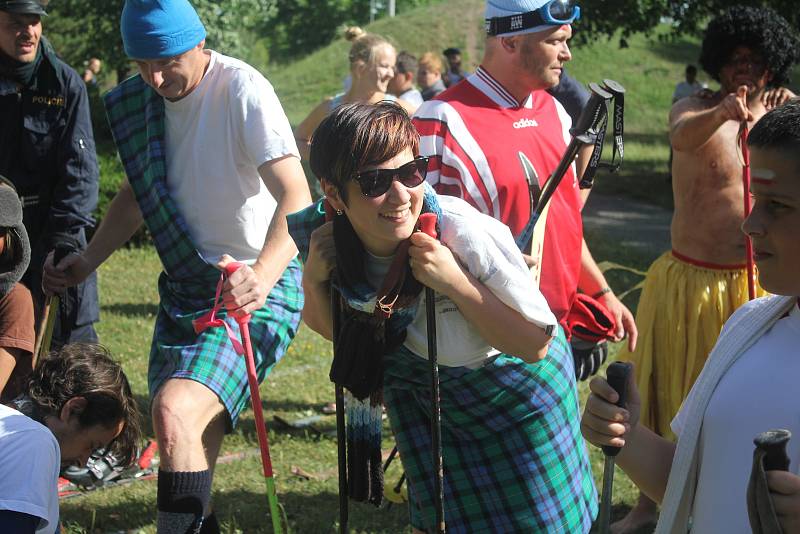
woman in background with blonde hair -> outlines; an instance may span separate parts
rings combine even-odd
[[[346,41],[351,43],[366,33],[361,27],[355,26],[346,27],[343,31],[343,36]],[[347,76],[343,79],[343,90],[345,93],[349,91],[352,85],[352,77],[348,70]]]
[[[345,29],[345,38],[356,35],[349,53],[350,73],[352,81],[349,89],[345,92],[324,99],[295,129],[295,135],[301,155],[304,159],[308,157],[310,145],[314,130],[331,111],[343,104],[360,102],[373,104],[385,100],[396,101],[396,97],[386,92],[389,82],[394,76],[396,53],[394,46],[381,36],[369,33],[357,34],[362,29],[355,27]],[[398,102],[410,115],[414,110],[403,102]]]

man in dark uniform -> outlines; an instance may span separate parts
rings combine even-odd
[[[24,224],[29,234],[32,250],[32,260],[23,281],[33,293],[38,313],[42,310],[44,299],[41,288],[41,272],[48,253],[59,245],[84,247],[86,240],[85,231],[94,223],[91,215],[96,206],[98,193],[98,169],[85,84],[76,72],[57,57],[51,45],[42,35],[41,17],[49,0],[0,0],[0,146],[0,174],[7,176],[16,186],[24,205]],[[97,337],[92,324],[98,320],[96,276],[92,275],[84,284],[68,290],[62,301],[59,317],[55,325],[54,344],[58,345],[72,341],[94,341]]]

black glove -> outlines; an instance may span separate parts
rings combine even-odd
[[[606,360],[608,355],[608,345],[605,340],[595,343],[572,336],[571,343],[575,370],[576,380],[580,381],[584,381],[598,372],[600,368]]]

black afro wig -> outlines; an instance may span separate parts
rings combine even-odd
[[[766,67],[773,75],[769,85],[773,87],[782,86],[789,82],[788,71],[797,60],[799,44],[795,31],[784,18],[772,9],[740,6],[736,6],[727,10],[709,23],[703,42],[699,61],[704,70],[716,80],[720,80],[719,73],[737,46],[744,46],[764,57]]]

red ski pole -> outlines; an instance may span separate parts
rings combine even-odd
[[[750,186],[751,179],[750,174],[750,163],[749,150],[747,145],[748,131],[747,122],[742,122],[741,126],[739,139],[742,156],[743,169],[744,217],[748,217],[751,211]],[[755,287],[756,280],[755,275],[753,254],[752,243],[749,235],[745,234],[745,248],[747,264],[747,272],[748,294],[749,300],[753,300],[756,296]]]
[[[271,460],[270,455],[267,431],[263,416],[263,411],[249,330],[250,314],[233,313],[240,328],[240,332],[244,349],[251,401],[259,444],[271,518],[274,533],[279,534],[283,533]],[[233,262],[224,267],[227,275],[231,275],[245,264]]]

